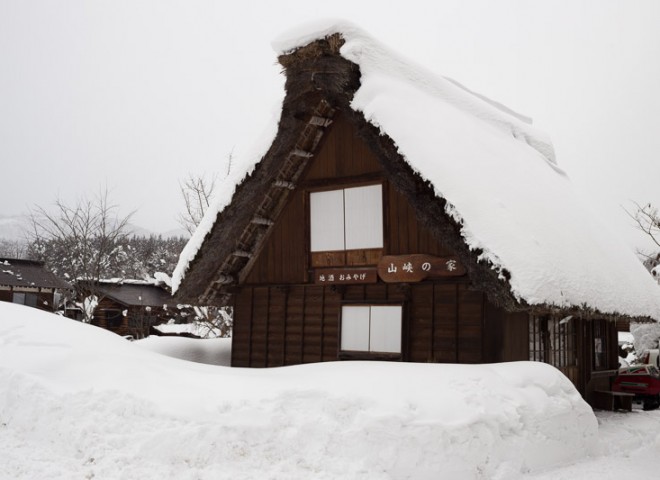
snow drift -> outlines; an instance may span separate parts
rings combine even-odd
[[[340,478],[513,478],[524,472],[576,460],[593,450],[598,426],[592,411],[562,374],[546,364],[526,362],[482,366],[361,362],[338,362],[263,370],[233,369],[183,361],[149,352],[106,331],[26,307],[0,302],[0,478],[233,478],[335,479]]]

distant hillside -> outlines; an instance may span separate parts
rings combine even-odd
[[[145,237],[154,236],[160,236],[165,239],[168,238],[178,238],[182,237],[186,238],[190,237],[186,230],[182,228],[169,230],[164,232],[155,232],[141,227],[137,225],[131,224],[129,223],[127,227],[131,234],[135,236],[141,236]]]
[[[167,232],[162,233],[163,238],[171,238],[175,237],[178,238],[180,237],[187,238],[191,237],[187,230],[183,228],[177,228],[179,229],[174,229],[166,231]]]
[[[0,238],[9,241],[25,241],[29,223],[26,216],[22,215],[6,216],[8,215],[0,215]]]

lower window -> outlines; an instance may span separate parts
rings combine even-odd
[[[347,305],[342,307],[341,326],[341,341],[340,350],[347,351],[382,353],[401,353],[402,311],[402,305]]]
[[[14,292],[12,301],[15,303],[33,307],[36,307],[38,302],[38,294],[34,293]]]
[[[106,328],[121,328],[123,321],[123,314],[121,310],[105,310]]]

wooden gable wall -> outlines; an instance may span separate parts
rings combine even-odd
[[[444,246],[419,222],[408,200],[395,189],[385,178],[381,167],[375,156],[363,141],[356,136],[350,123],[339,116],[332,126],[299,186],[278,218],[250,270],[242,283],[247,285],[308,283],[309,253],[309,230],[307,199],[310,190],[381,181],[384,187],[385,233],[385,252],[392,255],[415,253],[425,253],[439,256],[452,255],[451,251]]]
[[[350,122],[338,116],[285,208],[275,223],[261,250],[234,295],[234,319],[232,365],[262,367],[337,360],[339,356],[339,319],[342,304],[354,303],[399,303],[404,305],[401,361],[469,363],[527,359],[527,324],[524,315],[516,322],[508,322],[506,313],[488,303],[483,292],[470,289],[468,277],[456,277],[413,284],[387,284],[380,281],[372,284],[331,286],[314,284],[309,251],[308,193],[315,190],[381,182],[383,186],[384,232],[383,254],[395,255],[421,253],[442,256],[453,254],[421,224],[409,202],[387,179],[378,160],[364,142],[356,136]],[[501,347],[515,341],[515,352]],[[487,311],[495,321],[487,325],[485,320]]]

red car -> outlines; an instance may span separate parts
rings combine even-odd
[[[653,410],[660,407],[660,371],[658,364],[660,357],[657,350],[650,352],[645,360],[647,363],[641,365],[621,368],[618,375],[615,380],[612,390],[615,391],[635,394],[635,401],[643,401],[643,410]]]

